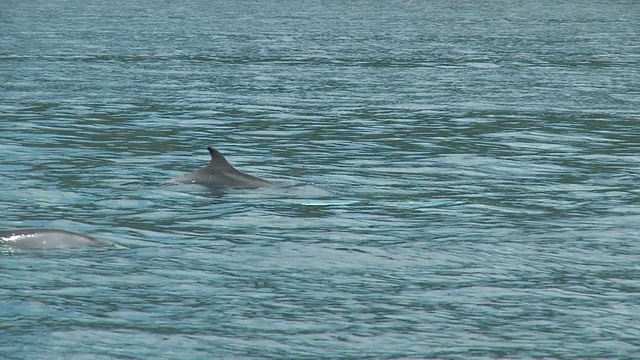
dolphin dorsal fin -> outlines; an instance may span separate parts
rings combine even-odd
[[[211,156],[211,160],[209,166],[222,167],[229,167],[233,168],[224,157],[220,152],[210,146],[207,148]]]

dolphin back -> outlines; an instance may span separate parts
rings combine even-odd
[[[241,172],[233,167],[224,157],[220,152],[211,147],[207,147],[211,157],[210,163],[204,167],[187,174],[174,178],[165,183],[182,183],[199,184],[205,186],[214,188],[223,187],[248,188],[269,188],[274,187],[274,184],[260,178]]]
[[[40,228],[24,228],[22,229],[0,230],[0,244],[6,245],[13,248],[29,250],[36,250],[59,249],[94,246],[113,246],[113,244],[85,235],[64,230]]]

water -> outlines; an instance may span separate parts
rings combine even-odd
[[[80,232],[119,244],[118,249],[81,249],[39,252],[0,248],[0,357],[4,359],[295,358],[634,358],[640,354],[639,208],[640,9],[635,1],[600,2],[310,1],[42,1],[5,1],[0,8],[0,211],[2,227],[53,227]],[[160,182],[207,164],[209,144],[217,148],[240,170],[278,183],[278,189],[213,192],[195,185],[166,186]]]

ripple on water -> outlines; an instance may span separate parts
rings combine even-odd
[[[156,4],[146,1],[125,4],[48,2],[41,4],[19,3],[7,10],[1,56],[0,169],[3,227],[55,227],[84,233],[119,244],[119,248],[43,252],[2,250],[0,302],[0,358],[309,357],[313,358],[550,357],[631,358],[638,345],[637,275],[638,193],[637,27],[630,4],[517,3],[504,9],[492,4],[429,2],[382,2],[373,4],[293,2]],[[239,169],[275,182],[279,187],[265,191],[214,191],[194,185],[165,185],[163,181],[208,163],[207,145],[216,147]]]

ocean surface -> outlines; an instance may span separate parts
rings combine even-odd
[[[5,0],[0,7],[0,228],[51,227],[83,233],[114,243],[117,247],[30,251],[0,245],[0,359],[195,359],[608,358],[640,358],[640,4],[636,1],[358,1],[321,0],[209,1]],[[218,148],[237,169],[276,183],[276,189],[213,190],[196,185],[170,185],[162,182],[208,164],[207,146]]]

